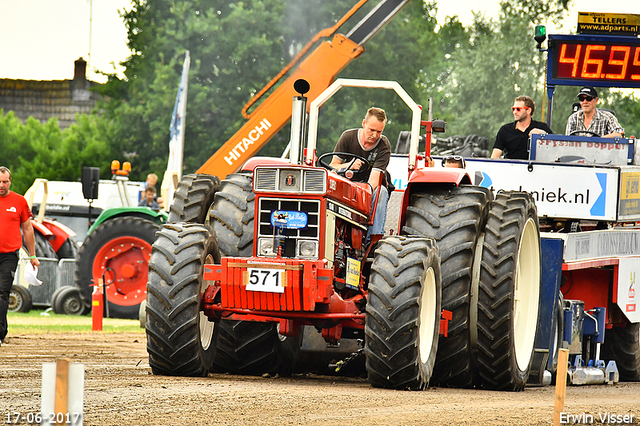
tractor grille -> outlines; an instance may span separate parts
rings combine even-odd
[[[277,178],[277,169],[257,169],[255,175],[255,189],[259,191],[276,191],[277,185],[276,186]]]
[[[303,212],[307,215],[307,226],[299,229],[281,229],[278,236],[284,238],[286,248],[282,255],[284,257],[299,257],[300,253],[299,248],[301,241],[319,241],[320,211],[320,200],[302,200],[270,198],[260,198],[258,212],[258,238],[268,238],[273,239],[276,235],[276,230],[271,223],[271,217],[274,211],[280,211]]]
[[[255,171],[254,186],[255,192],[279,192],[324,194],[326,191],[326,171],[318,169],[292,168],[266,168],[258,167]]]

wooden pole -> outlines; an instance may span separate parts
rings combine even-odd
[[[555,390],[556,390],[555,395],[554,426],[561,426],[560,417],[564,408],[566,389],[568,358],[569,349],[559,349],[556,377]]]
[[[68,408],[69,373],[69,368],[70,358],[61,358],[56,360],[56,374],[55,397],[55,403],[56,425],[65,426],[65,419],[67,418]],[[58,423],[58,413],[63,413],[62,421]]]

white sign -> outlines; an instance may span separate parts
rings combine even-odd
[[[284,293],[284,277],[285,271],[278,269],[267,269],[247,268],[246,280],[247,278],[246,287],[246,291],[256,291],[278,293]]]
[[[467,159],[467,168],[474,184],[488,188],[532,192],[538,211],[538,215],[556,218],[567,218],[615,221],[618,201],[619,169],[615,168],[560,164],[556,165],[504,160],[479,160]]]
[[[526,191],[532,193],[538,210],[538,215],[553,218],[565,218],[616,221],[619,180],[619,168],[602,166],[598,167],[574,164],[557,164],[533,163],[526,161],[479,159],[466,158],[466,169],[474,184],[494,190]],[[388,170],[397,189],[405,189],[408,181],[407,157],[399,156],[392,156]],[[441,159],[434,157],[435,167],[441,167]]]
[[[532,135],[531,142],[533,150],[531,158],[535,158],[536,161],[551,162],[574,163],[586,163],[602,165],[627,165],[629,162],[629,150],[633,147],[629,143],[627,139],[620,139],[596,138],[554,135]]]
[[[635,323],[640,322],[640,292],[638,288],[640,284],[640,258],[622,258],[619,260],[618,275],[618,281],[617,304],[630,322]]]
[[[582,232],[565,234],[565,246],[564,261],[568,262],[609,257],[628,257],[640,255],[640,229],[627,229],[615,228],[613,229]]]

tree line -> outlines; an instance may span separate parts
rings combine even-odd
[[[134,0],[132,9],[122,14],[131,55],[124,63],[124,77],[106,73],[108,81],[95,89],[104,97],[93,114],[78,117],[78,122],[62,132],[54,120],[41,124],[32,118],[22,125],[12,113],[0,112],[0,147],[3,151],[3,163],[14,171],[14,190],[24,192],[37,176],[53,180],[78,180],[82,166],[100,166],[103,178],[110,176],[109,165],[112,158],[133,163],[132,178],[142,180],[149,171],[162,175],[168,158],[169,125],[186,50],[191,53],[185,140],[184,173],[192,173],[241,127],[245,119],[239,114],[243,105],[281,70],[316,33],[335,24],[353,4],[336,0],[249,0],[234,3],[218,0],[152,1]],[[559,23],[567,10],[569,0],[502,0],[499,18],[492,20],[476,14],[471,25],[464,27],[456,16],[437,23],[437,2],[410,1],[365,47],[365,53],[348,65],[339,77],[397,80],[418,103],[425,106],[434,99],[434,117],[448,121],[445,136],[477,134],[489,138],[491,146],[499,127],[512,119],[510,107],[516,95],[531,95],[537,106],[534,119],[542,121],[546,95],[544,84],[546,55],[536,50],[533,35],[535,24]],[[394,145],[399,132],[410,128],[410,114],[393,93],[356,89],[341,91],[323,107],[320,118],[318,148],[320,153],[331,151],[342,129],[358,127],[367,108],[374,105],[384,108],[390,117],[385,133]],[[602,107],[614,109],[628,136],[640,134],[639,108],[634,94],[599,89]],[[556,87],[552,130],[562,134],[578,87]],[[264,147],[258,155],[279,156],[290,137],[286,127]],[[369,10],[363,10],[346,24],[358,21]]]

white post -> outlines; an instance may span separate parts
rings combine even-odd
[[[44,426],[66,425],[79,426],[83,425],[84,378],[85,374],[84,365],[77,363],[70,363],[70,358],[62,358],[55,362],[43,363],[42,378],[40,424]]]

